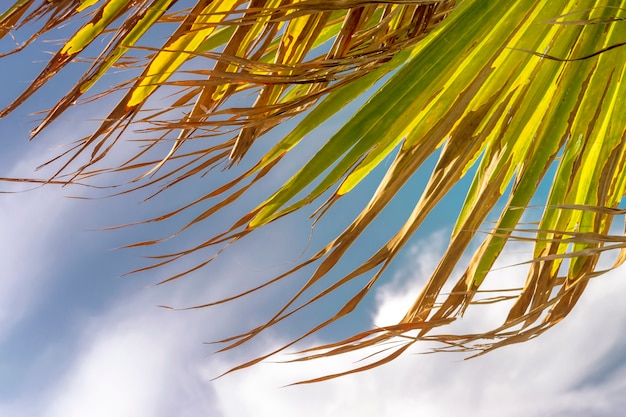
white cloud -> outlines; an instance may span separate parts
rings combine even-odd
[[[61,230],[63,226],[59,220],[61,214],[67,209],[68,201],[57,194],[51,189],[34,192],[9,195],[0,195],[0,266],[1,270],[0,289],[0,341],[17,322],[39,301],[51,283],[45,278],[55,260],[51,248],[55,232]]]
[[[626,283],[622,278],[623,268],[592,281],[587,291],[571,315],[553,329],[535,340],[497,350],[487,355],[467,361],[462,360],[467,355],[451,354],[418,355],[406,354],[386,365],[374,370],[308,386],[277,388],[285,384],[348,369],[352,365],[346,357],[295,364],[265,364],[228,375],[216,383],[215,387],[223,414],[228,417],[263,416],[279,417],[297,415],[302,417],[346,415],[373,416],[407,416],[423,415],[443,417],[461,415],[500,416],[608,416],[619,415],[626,402],[623,397],[626,371],[626,357],[623,349],[626,344],[626,336],[620,332],[626,315],[626,305],[617,298],[626,291]],[[380,309],[375,322],[388,322],[385,318],[401,316],[401,307],[412,301],[403,294],[423,280],[423,272],[433,268],[433,245],[419,247],[414,277],[409,286],[397,283],[382,288],[379,294]],[[497,280],[520,280],[519,268],[501,270],[494,274]],[[483,326],[497,323],[501,318],[487,315],[479,325]],[[523,253],[511,254],[507,261],[522,260]],[[427,347],[417,344],[413,352],[423,352]]]
[[[178,416],[189,417],[208,415],[213,411],[210,386],[200,373],[198,365],[203,359],[202,346],[190,330],[202,325],[197,319],[185,320],[180,316],[167,311],[149,307],[150,299],[145,295],[123,300],[103,315],[84,320],[78,348],[75,353],[75,360],[69,364],[64,375],[59,375],[56,385],[47,392],[39,414],[46,417],[81,417],[87,415],[95,417]]]
[[[216,350],[201,343],[206,340],[213,340],[228,334],[239,327],[247,325],[246,321],[259,307],[257,302],[234,303],[208,310],[174,311],[154,307],[166,303],[176,306],[186,306],[198,301],[205,301],[216,294],[233,294],[247,276],[236,269],[231,268],[228,273],[206,280],[189,279],[170,285],[120,292],[120,298],[108,302],[103,310],[82,310],[84,317],[71,316],[73,331],[66,333],[68,340],[51,340],[49,345],[43,346],[37,363],[27,371],[31,376],[26,383],[31,387],[29,392],[24,390],[16,400],[0,402],[0,412],[6,410],[11,416],[74,417],[82,416],[131,417],[139,416],[156,417],[193,417],[204,416],[219,417],[213,388],[217,385],[208,381],[223,371],[218,362],[207,359],[207,354]],[[158,272],[164,278],[174,272],[166,268]],[[51,367],[60,372],[50,379]],[[43,383],[34,380],[38,374],[44,379]],[[55,358],[64,364],[55,363]],[[160,277],[153,277],[156,283]]]
[[[150,307],[164,303],[181,306],[234,293],[236,287],[247,280],[234,264],[242,261],[236,257],[207,282],[194,277],[177,284],[127,294],[99,314],[79,319],[78,340],[67,341],[73,359],[50,385],[10,403],[0,404],[0,415],[58,417],[90,416],[123,417],[130,416],[222,417],[361,416],[446,416],[464,415],[528,417],[549,415],[560,416],[610,416],[623,409],[626,369],[621,358],[626,339],[619,331],[626,316],[626,305],[615,298],[626,290],[626,285],[618,270],[594,280],[574,311],[564,322],[536,340],[496,351],[486,356],[467,361],[454,354],[422,355],[407,354],[389,364],[375,370],[318,384],[281,388],[285,384],[348,369],[353,364],[346,357],[296,364],[266,363],[228,375],[213,382],[208,380],[238,363],[228,355],[205,356],[208,350],[201,342],[225,335],[254,315],[260,309],[257,297],[216,310],[188,312],[172,312]],[[373,322],[387,325],[399,317],[419,286],[434,267],[443,237],[435,235],[424,245],[412,248],[408,257],[415,260],[402,271],[412,278],[405,283],[398,279],[378,291],[379,308]],[[503,269],[493,274],[496,281],[519,279],[517,269]],[[499,319],[493,316],[469,316],[480,321],[479,326],[491,325]],[[34,257],[44,253],[46,240],[42,238],[42,246],[30,246]],[[268,349],[281,342],[268,337],[260,340]],[[238,357],[253,355],[249,346],[235,352]],[[32,201],[24,210],[14,213],[30,215],[28,210],[39,210]],[[44,227],[33,222],[31,233],[40,233]],[[522,254],[509,256],[508,263],[524,259]],[[33,234],[24,236],[24,246],[33,238]],[[426,346],[416,345],[416,353],[425,350]],[[23,286],[22,291],[34,291]]]
[[[80,320],[79,339],[67,342],[73,358],[52,384],[10,403],[0,404],[0,415],[17,416],[71,417],[75,416],[140,417],[174,416],[178,417],[351,416],[449,416],[464,415],[529,417],[551,415],[611,416],[626,407],[623,397],[626,377],[623,354],[626,337],[619,332],[626,316],[626,304],[616,298],[626,290],[626,284],[617,270],[593,281],[574,312],[564,322],[536,340],[500,350],[470,361],[462,361],[463,356],[450,354],[428,355],[405,355],[382,368],[314,385],[280,388],[287,383],[348,369],[352,364],[344,357],[298,364],[264,363],[211,382],[207,381],[237,363],[228,355],[205,356],[207,349],[199,342],[229,333],[229,329],[246,326],[259,308],[258,298],[204,314],[199,312],[169,312],[150,307],[162,303],[180,306],[233,294],[242,281],[251,285],[250,277],[241,278],[228,267],[220,272],[213,269],[212,286],[191,278],[192,286],[182,291],[179,283],[161,288],[171,297],[164,297],[160,289],[151,288],[138,295],[126,295],[110,308]],[[4,238],[1,244],[0,261],[6,278],[0,279],[0,329],[6,331],[34,307],[49,285],[39,274],[49,268],[56,252],[55,231],[64,228],[63,218],[70,213],[68,202],[53,189],[6,197],[0,207]],[[442,235],[428,239],[428,246],[413,248],[412,278],[404,283],[398,280],[378,290],[379,307],[373,322],[380,325],[394,322],[411,302],[418,287],[434,268]],[[482,327],[498,321],[498,315],[468,315]],[[515,269],[504,269],[493,275],[499,280],[519,280]],[[244,253],[235,252],[230,260],[247,263]],[[281,342],[268,337],[262,340],[268,349]],[[243,347],[237,354],[243,356],[251,354],[250,347]],[[280,252],[277,248],[267,245],[266,251]],[[266,258],[256,252],[253,261]],[[259,297],[272,297],[266,290]],[[280,238],[289,245],[289,237]]]
[[[202,341],[211,340],[248,325],[250,314],[258,305],[250,302],[212,310],[207,312],[172,312],[154,307],[159,304],[186,306],[234,294],[244,285],[253,285],[254,279],[247,275],[237,276],[242,267],[233,263],[250,263],[240,257],[224,256],[217,262],[228,271],[223,275],[214,268],[211,281],[201,274],[170,285],[133,292],[134,288],[141,287],[146,281],[132,277],[116,292],[117,300],[110,300],[112,294],[103,292],[94,307],[78,300],[83,296],[70,284],[77,279],[106,280],[113,278],[99,274],[101,258],[89,253],[89,260],[80,259],[87,249],[85,244],[65,237],[75,235],[88,219],[91,227],[111,224],[111,210],[89,210],[93,205],[64,198],[54,186],[32,192],[4,196],[0,209],[3,237],[0,241],[2,276],[0,283],[0,334],[12,336],[11,326],[23,325],[17,330],[29,335],[37,331],[23,326],[62,325],[59,334],[66,339],[52,337],[37,348],[29,347],[23,355],[19,352],[20,340],[10,339],[16,358],[1,357],[0,365],[14,361],[25,367],[9,366],[14,375],[3,375],[2,381],[11,384],[12,396],[0,396],[0,415],[19,417],[125,416],[170,417],[218,416],[209,378],[220,373],[205,356],[214,349],[202,345]],[[49,325],[45,316],[34,316],[45,303],[56,303],[55,320]],[[181,270],[181,266],[191,266],[193,259],[189,259],[169,270],[162,268],[157,273],[161,279]],[[265,262],[271,262],[278,245],[256,253]],[[33,165],[24,158],[10,175]],[[249,269],[266,268],[253,259]],[[296,250],[287,237],[284,241],[290,251]],[[161,280],[150,273],[148,283]],[[281,227],[278,233],[287,233],[289,227]],[[267,298],[275,289],[262,293]],[[56,294],[54,302],[50,301],[50,294]],[[33,320],[21,320],[26,316],[32,316]]]

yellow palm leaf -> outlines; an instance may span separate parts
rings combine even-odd
[[[157,257],[156,263],[135,272],[161,267],[210,246],[230,245],[246,235],[329,194],[316,212],[319,217],[333,210],[333,204],[356,188],[383,160],[392,160],[372,197],[343,231],[308,259],[263,286],[195,308],[212,306],[254,292],[312,264],[317,265],[308,282],[263,325],[223,341],[227,350],[237,346],[348,284],[366,278],[350,299],[288,346],[353,312],[392,261],[463,177],[472,179],[440,263],[401,321],[305,352],[303,360],[349,352],[401,338],[402,343],[382,358],[349,372],[365,370],[386,363],[420,340],[438,341],[448,347],[480,353],[533,338],[562,320],[572,309],[590,281],[605,272],[598,267],[600,254],[611,249],[618,252],[613,268],[626,260],[626,238],[610,233],[613,219],[625,213],[620,207],[626,188],[626,2],[622,0],[521,0],[514,2],[461,1],[333,2],[310,0],[196,1],[192,7],[178,9],[174,0],[63,2],[19,1],[0,14],[0,37],[39,17],[49,16],[31,40],[75,16],[92,12],[90,20],[61,48],[31,86],[0,113],[7,116],[104,33],[114,33],[113,39],[85,73],[33,131],[37,134],[89,90],[108,69],[123,64],[122,58],[136,50],[144,53],[139,65],[140,74],[125,84],[126,92],[97,130],[57,161],[49,183],[80,183],[102,173],[139,171],[134,189],[159,185],[168,188],[221,163],[230,166],[246,158],[252,143],[285,120],[310,109],[294,128],[241,174],[193,203],[147,222],[167,220],[194,205],[215,201],[180,231],[193,226],[242,198],[311,132],[385,76],[390,77],[352,117],[324,142],[292,177],[225,231],[197,246]],[[425,164],[433,156],[438,158],[414,208],[401,227],[364,262],[347,274],[336,274],[337,265],[412,177],[424,174]],[[524,287],[486,300],[475,300],[508,241],[534,241],[534,250]],[[501,326],[479,334],[448,333],[445,328],[476,303],[514,300]],[[145,125],[147,145],[121,165],[101,166],[112,146],[131,122]],[[535,199],[542,198],[537,188],[547,178],[551,185],[543,213],[533,228],[523,224],[522,217]],[[138,45],[158,22],[179,24],[160,48]],[[469,252],[473,241],[479,244],[461,276],[453,275],[463,255]],[[175,93],[155,110],[147,109],[163,87]],[[191,140],[211,138],[213,144],[199,150],[189,146]],[[211,263],[209,259],[169,278],[168,282]],[[158,149],[168,139],[174,142],[163,155]],[[235,369],[260,362],[266,354]],[[487,226],[488,215],[497,219],[494,226]],[[442,294],[445,284],[454,286],[449,294]],[[160,241],[146,241],[132,246],[153,245]],[[76,162],[88,151],[88,162]]]

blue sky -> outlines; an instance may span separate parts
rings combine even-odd
[[[94,229],[145,219],[199,196],[213,179],[203,177],[145,204],[139,194],[90,201],[67,198],[87,191],[83,189],[47,187],[0,197],[0,416],[198,417],[331,416],[456,416],[618,416],[626,407],[626,335],[620,331],[626,318],[626,305],[619,296],[626,291],[623,267],[593,281],[573,313],[562,323],[538,339],[467,361],[457,354],[420,355],[430,347],[422,344],[390,364],[372,371],[315,385],[281,388],[285,384],[349,368],[363,355],[296,364],[281,364],[271,361],[215,380],[211,379],[243,361],[288,342],[327,314],[328,302],[261,336],[257,341],[231,352],[211,355],[215,348],[204,343],[243,331],[274,313],[280,301],[306,279],[306,274],[242,300],[205,310],[167,311],[157,305],[188,306],[226,297],[272,276],[293,264],[309,244],[310,222],[304,214],[284,219],[226,251],[211,267],[167,285],[153,285],[203,257],[194,255],[181,264],[119,279],[119,275],[146,264],[141,255],[154,254],[161,249],[117,250],[113,248],[148,238],[167,236],[176,228],[170,223],[103,231]],[[444,248],[453,220],[448,211],[440,211],[404,251],[357,315],[302,343],[302,348],[375,325],[391,324],[401,316],[403,306],[410,304]],[[63,85],[63,72],[56,83],[45,89],[14,114],[0,122],[3,151],[0,155],[0,177],[32,176],[34,168],[59,152],[57,147],[85,135],[93,125],[80,121],[102,117],[101,107],[91,105],[72,112],[29,144],[26,139],[34,118],[26,115],[50,105]],[[23,55],[0,61],[0,106],[6,105],[35,74],[47,48],[39,44]],[[375,181],[367,181],[316,229],[308,254],[325,240],[372,191]],[[381,240],[411,207],[412,188],[424,180],[417,178],[368,235]],[[166,245],[167,249],[185,247],[220,230],[229,217],[203,223]],[[504,305],[468,314],[459,326],[470,329],[499,324]],[[489,279],[498,284],[523,280],[524,267],[498,269]],[[289,176],[291,169],[308,156],[306,145],[268,181],[267,187]],[[502,261],[509,265],[527,259],[529,246],[513,245]],[[365,238],[350,261],[356,261],[376,248]],[[311,137],[319,141],[334,127],[329,125]],[[15,191],[25,187],[2,183],[1,191]],[[450,201],[463,199],[462,189],[450,196]],[[238,204],[229,215],[245,209]]]

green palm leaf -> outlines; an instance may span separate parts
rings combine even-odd
[[[58,52],[31,86],[0,114],[9,114],[101,35],[111,31],[115,21],[121,20],[112,40],[77,83],[46,116],[34,133],[38,133],[95,85],[102,75],[134,50],[147,52],[138,77],[128,81],[127,91],[99,128],[59,161],[50,182],[82,182],[105,172],[140,171],[138,188],[161,184],[167,188],[223,162],[231,166],[244,158],[254,142],[284,120],[309,109],[296,127],[241,175],[188,206],[148,221],[165,220],[196,204],[213,199],[217,201],[182,229],[190,227],[239,200],[315,129],[388,74],[388,80],[309,159],[299,171],[230,228],[195,247],[155,258],[157,263],[136,271],[150,270],[210,246],[235,243],[240,238],[331,193],[319,210],[320,217],[371,173],[384,159],[393,158],[371,199],[346,229],[310,258],[262,287],[313,264],[318,265],[307,283],[265,324],[226,341],[226,350],[234,347],[367,273],[370,279],[341,307],[298,340],[351,313],[450,190],[465,176],[473,176],[446,250],[437,267],[400,322],[306,352],[304,359],[344,353],[408,336],[385,357],[348,373],[387,363],[419,340],[435,340],[453,348],[481,352],[536,337],[569,314],[591,278],[605,272],[597,267],[601,253],[617,249],[616,268],[626,260],[625,238],[611,234],[612,219],[625,213],[619,207],[625,193],[626,133],[626,2],[617,0],[488,2],[479,0],[371,2],[278,1],[198,1],[190,8],[175,9],[178,2],[163,0],[132,2],[113,0],[96,2],[19,1],[0,16],[1,36],[44,14],[49,19],[32,37],[37,37],[75,15],[98,9]],[[479,334],[446,334],[444,329],[473,305],[489,272],[509,241],[534,241],[533,259],[529,259],[526,283],[513,298],[513,303],[501,326]],[[333,276],[337,264],[407,182],[425,169],[423,164],[433,155],[439,157],[424,191],[403,226],[367,260],[345,276]],[[131,122],[148,124],[149,146],[116,167],[101,167],[108,152]],[[523,218],[546,176],[551,183],[543,214],[534,227],[523,226]],[[160,21],[180,24],[160,48],[141,47],[139,41]],[[162,87],[178,90],[169,103],[152,112],[143,108]],[[475,241],[480,243],[460,277],[452,273]],[[210,138],[218,143],[199,150],[186,147],[191,139]],[[175,143],[156,159],[150,151],[171,138]],[[313,292],[313,286],[331,274],[334,278],[326,288]],[[168,279],[173,280],[208,264],[208,260]],[[199,307],[205,307],[250,294],[253,290]],[[447,296],[441,290],[455,278],[456,282]],[[78,163],[78,156],[90,151],[88,162]],[[256,95],[253,102],[240,99],[251,92]],[[496,216],[495,225],[486,227],[488,216]],[[256,364],[269,354],[242,365]],[[157,244],[151,240],[132,246]]]

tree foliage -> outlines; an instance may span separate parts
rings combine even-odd
[[[603,251],[617,250],[612,269],[626,261],[625,237],[611,229],[614,218],[626,213],[620,206],[626,188],[626,29],[626,2],[617,0],[422,1],[212,0],[19,0],[0,15],[0,37],[27,33],[29,39],[4,55],[18,53],[64,24],[79,22],[74,33],[53,56],[35,80],[0,113],[6,117],[69,64],[88,59],[91,65],[31,132],[34,137],[90,91],[106,73],[116,68],[134,69],[125,83],[97,94],[96,98],[123,90],[123,94],[97,129],[50,163],[54,173],[41,183],[82,184],[103,173],[138,172],[126,191],[149,187],[169,188],[218,166],[232,166],[247,157],[251,145],[285,120],[307,111],[296,126],[238,177],[219,186],[194,203],[150,221],[165,220],[196,204],[212,204],[184,229],[206,219],[246,196],[290,151],[308,139],[312,131],[384,78],[386,82],[315,152],[300,170],[237,222],[196,247],[161,257],[148,271],[210,246],[229,246],[251,232],[315,202],[321,217],[386,159],[393,159],[373,195],[349,226],[308,259],[268,283],[273,283],[311,264],[317,265],[308,282],[265,324],[226,341],[229,350],[361,276],[368,281],[329,317],[293,343],[352,312],[444,197],[465,175],[472,180],[443,257],[401,322],[362,333],[306,353],[306,359],[343,353],[404,338],[383,357],[355,370],[365,370],[395,358],[418,340],[435,340],[451,348],[484,351],[534,338],[561,320],[571,311],[591,279],[604,272],[597,264]],[[333,275],[337,264],[395,196],[433,154],[438,158],[423,193],[402,227],[364,262],[345,275]],[[534,249],[525,285],[508,295],[476,300],[484,281],[508,241],[533,241]],[[444,329],[474,304],[507,300],[512,304],[501,326],[479,334],[450,334]],[[140,126],[144,145],[125,161],[108,168],[107,156],[130,126]],[[552,184],[539,222],[526,225],[523,217],[545,178]],[[462,275],[454,276],[454,270],[475,239],[481,239]],[[311,289],[325,276],[333,276],[332,283],[320,291]],[[170,278],[175,279],[207,265],[211,259]],[[154,33],[167,34],[163,45],[154,45]],[[208,144],[199,150],[189,144],[201,140]],[[498,219],[492,226],[485,223],[488,215]],[[446,284],[453,286],[449,294],[441,292]],[[258,363],[265,355],[241,366]]]

